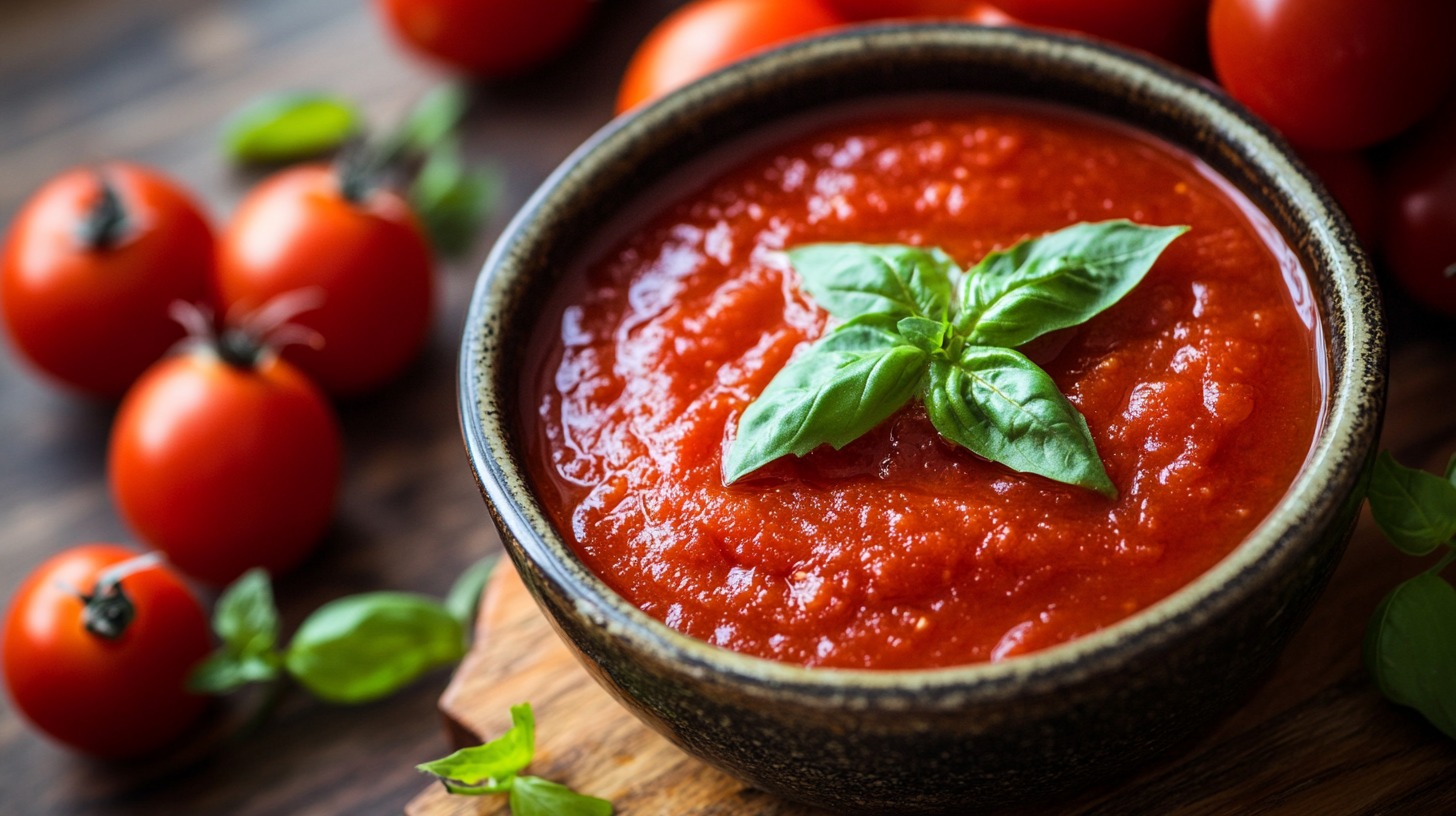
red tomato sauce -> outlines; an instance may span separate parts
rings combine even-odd
[[[621,595],[673,629],[732,650],[808,666],[898,669],[1004,659],[1087,635],[1154,603],[1209,569],[1248,535],[1284,493],[1306,458],[1322,403],[1313,311],[1297,260],[1259,213],[1208,170],[1170,146],[1111,123],[1052,109],[987,100],[920,115],[890,115],[831,124],[750,158],[669,207],[588,268],[565,306],[533,395],[531,470],[556,524],[587,564]],[[780,460],[730,487],[723,484],[721,460],[740,413],[794,354],[825,331],[826,315],[801,292],[781,250],[804,242],[847,241],[940,246],[966,268],[991,250],[1078,222],[1116,218],[1157,225],[1191,224],[1132,293],[1093,320],[1025,347],[1084,415],[1119,496],[1114,500],[985,461],[939,437],[916,402],[848,446]]]

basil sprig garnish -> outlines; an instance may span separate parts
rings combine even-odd
[[[1396,586],[1380,603],[1368,625],[1364,645],[1364,663],[1383,695],[1394,703],[1416,709],[1446,735],[1456,740],[1456,597],[1456,588],[1440,574],[1456,562],[1456,456],[1449,461],[1444,478],[1399,464],[1388,452],[1382,452],[1376,462],[1367,494],[1372,516],[1391,543],[1407,555],[1426,556],[1440,550],[1441,556],[1424,571]]]
[[[1077,224],[990,254],[964,274],[942,250],[897,245],[815,244],[789,250],[789,259],[809,295],[840,323],[788,363],[741,415],[736,436],[724,460],[725,481],[730,484],[783,455],[801,456],[825,443],[841,449],[918,396],[939,434],[989,460],[1113,497],[1118,493],[1106,473],[1084,419],[1045,372],[1015,348],[1049,332],[1081,324],[1118,301],[1140,282],[1164,249],[1188,227],[1145,227],[1125,220]]]

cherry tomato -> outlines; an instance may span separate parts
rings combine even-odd
[[[459,71],[482,77],[497,77],[515,74],[543,62],[558,53],[582,31],[592,6],[592,0],[417,0],[376,0],[375,6],[394,34],[410,47]]]
[[[209,653],[212,642],[205,611],[183,582],[163,564],[143,566],[134,550],[114,544],[90,544],[73,547],[49,559],[25,579],[12,600],[4,625],[4,679],[16,708],[39,729],[79,751],[110,758],[139,756],[161,749],[181,736],[203,713],[207,698],[189,693],[184,687],[189,670]],[[112,583],[106,577],[119,571],[123,575]]]
[[[1405,290],[1430,309],[1456,317],[1456,104],[1448,104],[1444,113],[1419,129],[1408,143],[1398,145],[1383,178],[1383,247],[1387,268]]]
[[[46,183],[23,207],[12,226],[0,262],[0,303],[13,344],[40,370],[77,389],[103,396],[120,396],[137,376],[183,336],[183,329],[168,317],[167,309],[174,300],[199,301],[206,297],[213,265],[214,239],[209,225],[192,199],[172,182],[151,169],[113,162],[96,169],[75,168]]]
[[[1353,149],[1373,144],[1405,130],[1433,108],[1456,75],[1451,39],[1456,27],[1456,3],[1439,0],[1214,0],[1210,13],[1210,46],[1217,77],[1231,94],[1301,147],[1330,150]]]
[[[627,68],[617,99],[617,112],[623,112],[759,51],[833,27],[847,23],[819,0],[693,0],[662,21],[639,46]]]
[[[968,0],[826,0],[826,5],[847,20],[862,21],[881,19],[924,18],[955,18],[965,15]]]
[[[348,396],[378,388],[402,371],[420,351],[430,327],[434,284],[431,253],[419,223],[403,199],[393,192],[379,187],[345,196],[337,173],[330,167],[310,165],[287,169],[264,181],[245,198],[221,239],[218,253],[217,300],[224,313],[237,317],[284,293],[315,287],[322,294],[321,306],[298,316],[293,322],[319,333],[322,347],[292,346],[283,353],[333,395]]]
[[[964,12],[962,19],[979,25],[992,26],[1025,25],[1021,21],[1014,18],[996,6],[985,2],[973,2]]]
[[[994,5],[1025,24],[1079,32],[1146,51],[1185,66],[1196,66],[1202,61],[1208,0],[1027,0],[995,0]]]
[[[1322,151],[1300,150],[1299,155],[1321,180],[1346,213],[1357,235],[1367,250],[1375,249],[1379,233],[1379,198],[1378,185],[1374,172],[1362,154],[1352,151]]]
[[[277,576],[300,562],[320,538],[331,518],[341,467],[341,434],[336,417],[322,393],[302,373],[267,350],[229,333],[220,346],[202,345],[163,360],[147,371],[123,400],[111,431],[108,465],[110,485],[121,514],[143,539],[162,551],[181,572],[215,585],[227,583],[251,567],[262,566]]]

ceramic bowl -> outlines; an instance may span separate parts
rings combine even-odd
[[[1355,237],[1331,200],[1279,139],[1214,87],[1157,62],[1072,38],[948,24],[861,29],[805,42],[717,73],[603,129],[570,157],[533,196],[491,252],[474,293],[461,361],[460,404],[468,451],[481,489],[511,557],[541,608],[596,680],[644,721],[693,755],[761,788],[838,812],[957,812],[1057,795],[1125,772],[1224,716],[1263,677],[1322,589],[1345,547],[1358,507],[1358,489],[1374,448],[1383,411],[1385,353],[1379,296]],[[790,117],[829,106],[890,100],[924,92],[1003,95],[1053,102],[1130,123],[1200,157],[1261,208],[1298,254],[1310,276],[1324,327],[1329,394],[1313,452],[1285,498],[1242,544],[1210,572],[1146,611],[1087,637],[1010,661],[945,669],[889,672],[807,669],[736,654],[681,635],[626,603],[581,564],[550,522],[526,474],[521,417],[522,350],[554,328],[541,320],[549,294],[624,209],[698,157]]]

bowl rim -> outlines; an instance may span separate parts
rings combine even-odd
[[[484,264],[473,291],[461,349],[458,398],[465,443],[478,486],[490,504],[517,570],[532,570],[573,606],[577,617],[689,674],[767,696],[794,698],[810,706],[838,705],[848,698],[901,705],[910,699],[939,708],[959,707],[969,700],[996,702],[1033,691],[1050,691],[1114,669],[1167,639],[1229,611],[1301,556],[1319,531],[1333,521],[1359,483],[1379,432],[1385,389],[1385,340],[1379,295],[1367,261],[1339,207],[1277,134],[1210,82],[1149,57],[1078,37],[1047,32],[936,22],[862,26],[800,41],[730,66],[606,125],[576,149],[540,186],[503,231]],[[512,255],[530,237],[534,222],[551,204],[642,133],[681,126],[701,103],[743,88],[767,88],[793,69],[821,61],[865,59],[925,46],[1009,51],[1062,61],[1132,83],[1143,97],[1179,108],[1223,132],[1222,140],[1264,178],[1309,231],[1302,249],[1291,235],[1283,236],[1301,258],[1325,261],[1333,314],[1319,308],[1330,369],[1325,419],[1295,480],[1268,516],[1217,565],[1160,601],[1102,630],[1013,659],[937,668],[888,670],[806,667],[735,652],[675,631],[626,601],[581,563],[552,525],[510,447],[511,394],[499,394],[485,362],[502,357],[496,343],[506,334],[489,319],[509,290]],[[1318,291],[1317,268],[1306,267],[1312,293]]]

